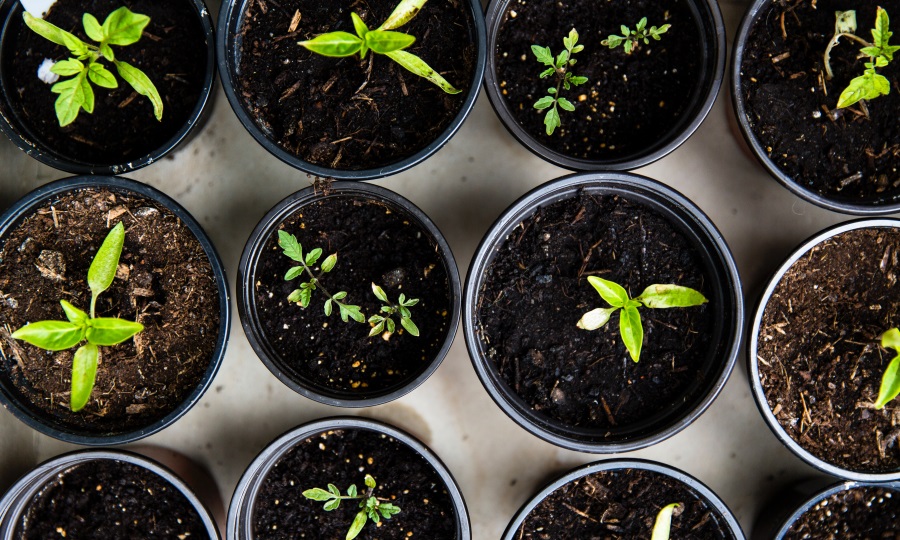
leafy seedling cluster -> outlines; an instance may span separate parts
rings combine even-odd
[[[415,337],[419,337],[419,330],[412,320],[409,308],[417,304],[419,299],[407,299],[405,294],[401,293],[396,304],[390,302],[386,294],[382,288],[374,283],[372,283],[373,294],[386,305],[381,307],[381,312],[385,315],[372,315],[368,320],[369,323],[374,325],[368,336],[372,337],[386,330],[389,336],[395,332],[395,324],[391,316],[399,314],[401,326],[408,332]]]
[[[625,25],[621,25],[620,29],[623,35],[611,35],[600,43],[612,49],[622,46],[625,53],[630,55],[638,47],[640,43],[649,44],[651,39],[658,41],[661,40],[661,35],[667,32],[671,26],[670,24],[665,24],[660,27],[653,26],[647,29],[648,18],[644,17],[639,20],[634,30]]]
[[[673,503],[663,507],[657,515],[653,526],[651,540],[669,540],[672,519],[674,511],[681,506],[679,503]]]
[[[556,128],[561,125],[558,107],[570,112],[575,110],[574,105],[567,99],[560,95],[560,89],[569,90],[574,86],[579,86],[589,81],[587,77],[577,76],[570,70],[577,62],[573,55],[583,50],[585,46],[577,44],[578,38],[578,32],[573,28],[567,37],[563,38],[564,50],[554,58],[550,48],[532,44],[531,49],[538,61],[548,67],[539,76],[543,79],[552,76],[556,77],[557,86],[548,88],[548,95],[534,103],[534,108],[540,111],[547,110],[544,119],[547,135],[552,135]]]
[[[86,340],[87,344],[80,346],[74,354],[71,385],[70,408],[74,412],[81,410],[88,402],[95,383],[100,346],[112,346],[124,342],[144,329],[142,324],[117,318],[96,317],[95,310],[97,297],[110,287],[115,277],[125,237],[124,225],[120,222],[110,231],[97,252],[89,268],[87,279],[92,295],[89,315],[65,300],[60,301],[68,321],[42,321],[29,324],[15,331],[11,337],[25,341],[42,349],[56,351],[69,349]]]
[[[298,42],[298,44],[317,54],[329,57],[350,57],[358,52],[363,60],[369,51],[386,56],[412,73],[433,83],[449,94],[461,93],[419,57],[404,50],[415,42],[415,37],[405,33],[393,31],[410,21],[423,7],[427,0],[402,0],[387,19],[376,29],[370,30],[360,16],[354,12],[351,16],[356,35],[343,31],[339,31],[322,34],[310,40]]]
[[[900,394],[900,329],[896,328],[892,328],[883,334],[881,338],[881,346],[886,349],[893,349],[896,355],[889,364],[883,375],[878,397],[875,404],[875,409],[883,409],[886,405]]]
[[[577,323],[577,327],[586,330],[594,330],[606,325],[615,311],[620,310],[620,335],[634,363],[639,361],[643,340],[643,328],[638,307],[655,309],[698,306],[708,301],[700,292],[690,288],[671,284],[655,284],[648,287],[637,297],[632,299],[623,287],[611,281],[594,276],[588,276],[588,281],[605,301],[610,304],[611,308],[598,308],[584,314]]]
[[[366,488],[365,494],[359,493],[355,484],[351,485],[346,491],[346,495],[341,495],[340,490],[333,484],[328,484],[327,489],[315,488],[304,491],[303,496],[314,501],[325,502],[324,511],[332,511],[338,508],[342,500],[359,500],[358,506],[360,510],[356,515],[347,533],[345,540],[352,540],[358,536],[369,519],[379,524],[382,518],[388,520],[402,510],[398,507],[373,496],[376,485],[375,479],[367,473],[364,480]]]
[[[60,126],[66,126],[74,122],[81,110],[92,114],[95,104],[95,97],[91,82],[100,87],[112,89],[119,86],[114,75],[101,63],[101,59],[112,62],[121,78],[129,84],[137,93],[150,99],[156,119],[161,121],[163,113],[163,102],[154,84],[144,72],[127,62],[116,59],[112,46],[126,46],[136,43],[141,39],[144,29],[150,21],[149,17],[131,12],[127,7],[121,7],[110,14],[101,25],[93,15],[87,13],[83,14],[83,26],[88,37],[99,45],[85,43],[74,35],[25,11],[23,15],[26,25],[37,34],[52,42],[68,48],[73,57],[54,64],[50,71],[62,77],[73,77],[54,84],[50,91],[59,95],[55,103],[55,110]]]

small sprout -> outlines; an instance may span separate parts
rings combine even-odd
[[[632,299],[623,287],[611,281],[594,276],[588,276],[588,281],[611,307],[607,308],[598,308],[584,314],[578,322],[577,327],[586,330],[595,330],[605,325],[616,310],[620,309],[620,332],[624,343],[634,362],[638,363],[643,341],[643,330],[638,307],[642,306],[653,309],[699,306],[708,301],[700,292],[690,288],[671,284],[655,284],[648,287],[637,297]]]
[[[95,317],[96,298],[110,287],[115,277],[125,237],[125,227],[120,221],[109,233],[98,250],[89,268],[87,280],[92,293],[89,315],[65,300],[59,301],[68,321],[42,321],[29,324],[18,329],[10,336],[46,350],[59,351],[71,348],[85,340],[88,343],[78,348],[74,355],[72,372],[70,408],[74,413],[80,410],[88,403],[94,386],[99,358],[99,346],[112,346],[123,342],[145,329],[140,323],[115,318]]]
[[[122,60],[116,60],[112,46],[126,46],[136,43],[141,39],[144,29],[150,21],[149,17],[131,12],[127,7],[121,7],[110,14],[102,24],[92,15],[87,13],[82,16],[85,33],[99,45],[85,43],[72,34],[25,11],[23,15],[26,25],[36,33],[50,41],[68,48],[73,57],[55,63],[50,71],[63,77],[73,77],[54,84],[50,91],[59,95],[55,105],[56,114],[61,128],[74,122],[81,110],[92,114],[95,104],[95,97],[91,82],[103,88],[118,88],[118,82],[111,72],[101,63],[101,59],[112,62],[120,76],[139,94],[149,98],[153,106],[156,119],[161,121],[163,112],[163,102],[154,84],[143,71]]]
[[[392,31],[410,21],[422,8],[428,0],[402,0],[381,26],[371,31],[358,14],[352,12],[351,17],[356,35],[341,31],[322,34],[310,40],[297,43],[315,53],[329,57],[350,57],[358,52],[363,60],[370,50],[374,53],[386,55],[401,66],[416,75],[425,78],[449,94],[461,93],[419,57],[403,50],[415,43],[415,37],[405,33]]]
[[[548,67],[539,75],[542,79],[555,75],[557,83],[555,87],[547,88],[548,95],[535,102],[533,107],[540,111],[547,110],[544,120],[547,135],[552,135],[555,129],[561,125],[559,113],[557,107],[570,112],[575,111],[575,106],[567,99],[559,95],[561,89],[570,90],[572,86],[578,86],[588,82],[588,78],[574,75],[570,70],[577,62],[572,56],[585,48],[577,43],[578,39],[578,32],[573,28],[567,37],[563,38],[565,50],[554,58],[550,48],[532,44],[531,49],[538,61]]]
[[[298,304],[303,308],[309,307],[313,292],[319,288],[328,297],[324,304],[324,311],[327,317],[331,315],[335,304],[338,308],[340,316],[343,322],[348,322],[350,318],[359,323],[365,322],[365,317],[361,311],[360,306],[347,304],[342,302],[347,296],[346,291],[340,291],[332,295],[322,285],[320,279],[326,274],[333,270],[337,262],[337,254],[332,254],[326,257],[319,266],[319,270],[317,274],[312,270],[323,254],[322,249],[316,248],[304,254],[302,247],[294,235],[290,234],[280,229],[278,233],[279,238],[278,242],[285,256],[301,264],[290,268],[284,277],[287,282],[306,274],[310,279],[300,284],[299,288],[290,293],[287,300]]]
[[[364,480],[366,488],[365,493],[359,493],[355,484],[350,486],[346,491],[346,495],[341,495],[340,490],[333,484],[328,484],[327,489],[315,488],[304,491],[303,496],[313,501],[324,502],[324,511],[332,511],[339,507],[342,500],[359,500],[358,506],[360,510],[356,515],[346,535],[345,540],[352,540],[358,536],[369,519],[379,524],[382,518],[388,520],[401,511],[399,507],[387,502],[383,502],[373,494],[376,487],[375,479],[367,473]]]
[[[634,30],[625,25],[621,25],[620,29],[623,35],[611,35],[600,43],[605,46],[614,49],[622,45],[625,53],[630,55],[638,46],[642,40],[644,44],[649,44],[651,38],[657,41],[661,40],[661,35],[667,32],[671,26],[670,24],[665,24],[660,27],[653,26],[647,30],[646,26],[648,21],[646,17],[642,17]]]
[[[678,503],[673,503],[662,508],[656,517],[652,532],[651,540],[669,540],[672,517],[675,509],[682,505]]]
[[[881,346],[886,349],[893,349],[897,354],[891,361],[888,366],[883,375],[878,397],[875,404],[875,409],[883,409],[886,405],[900,394],[900,329],[896,328],[892,328],[883,334],[881,338]]]
[[[381,312],[385,315],[373,315],[367,320],[373,327],[369,334],[369,338],[386,331],[389,335],[394,333],[395,329],[395,324],[391,317],[399,312],[400,318],[400,323],[412,336],[419,337],[419,330],[412,320],[409,308],[419,303],[419,299],[407,299],[403,292],[399,296],[397,305],[390,302],[386,294],[382,288],[376,284],[372,283],[373,294],[386,305],[381,307]]]

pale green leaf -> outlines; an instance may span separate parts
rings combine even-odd
[[[123,248],[125,236],[125,229],[123,223],[119,222],[116,226],[111,229],[98,250],[88,270],[88,283],[93,295],[97,296],[108,289],[111,285],[116,275],[119,259]]]
[[[301,288],[299,291],[299,300],[300,306],[304,308],[308,307],[311,301],[312,289],[310,288]]]
[[[12,338],[21,340],[43,349],[51,351],[58,351],[68,349],[76,345],[84,339],[85,332],[84,327],[71,322],[59,321],[41,321],[26,325],[11,334]]]
[[[66,316],[70,322],[79,326],[85,326],[89,318],[87,313],[81,310],[65,300],[61,300],[60,302]]]
[[[351,18],[356,32],[359,37],[364,39],[369,30],[365,23],[356,12],[351,13]]]
[[[621,286],[611,281],[595,276],[589,276],[587,279],[589,283],[607,303],[614,307],[622,307],[628,302],[629,298],[627,291]]]
[[[341,495],[339,488],[335,485],[330,483],[326,485],[328,489],[334,496],[338,497],[342,496]]]
[[[367,487],[367,488],[374,489],[376,486],[376,482],[374,478],[374,477],[369,474],[366,474],[364,478],[364,482]]]
[[[367,33],[365,37],[365,42],[368,48],[377,53],[383,54],[407,48],[415,42],[415,37],[405,33],[379,30],[374,30]]]
[[[373,282],[371,286],[373,293],[378,299],[385,303],[389,303],[388,297],[382,288]]]
[[[838,99],[837,108],[843,108],[851,106],[863,99],[870,100],[890,92],[890,85],[886,78],[879,74],[874,73],[874,71],[868,71],[862,75],[851,80]]]
[[[381,503],[378,508],[382,515],[386,519],[391,519],[391,517],[401,512],[400,508],[390,503]]]
[[[98,20],[92,15],[88,13],[83,13],[83,24],[85,31],[89,38],[97,42],[103,41],[104,37],[103,30]]]
[[[50,71],[64,77],[72,76],[84,71],[85,65],[80,61],[76,59],[67,59],[55,63]]]
[[[620,311],[620,331],[622,339],[630,355],[634,362],[638,362],[642,348],[643,334],[643,330],[640,315],[636,307],[628,306]]]
[[[597,308],[588,312],[583,315],[576,325],[578,328],[586,330],[594,330],[606,325],[615,311],[620,308],[616,307],[611,308]]]
[[[143,325],[139,323],[117,318],[95,318],[90,321],[90,325],[87,329],[86,336],[89,343],[100,346],[112,346],[123,342],[145,329]]]
[[[327,491],[320,488],[314,488],[306,490],[302,493],[305,498],[321,502],[329,500],[333,497],[332,494]]]
[[[874,45],[880,49],[885,50],[889,45],[890,38],[892,35],[890,28],[889,17],[887,11],[878,6],[876,14],[876,19],[874,27],[872,31]]]
[[[607,46],[611,49],[613,49],[621,45],[625,41],[624,37],[616,35],[611,35],[600,43]]]
[[[88,403],[95,381],[97,368],[99,357],[99,348],[95,345],[87,344],[78,349],[74,355],[72,373],[70,404],[70,408],[74,413],[80,410]]]
[[[347,494],[349,497],[356,498],[358,493],[357,488],[355,484],[351,484],[349,488],[347,490]]]
[[[346,535],[345,540],[352,540],[358,536],[362,530],[367,521],[367,515],[365,510],[361,510],[355,517]]]
[[[347,32],[339,31],[319,35],[311,40],[299,42],[298,44],[319,55],[330,57],[345,57],[350,56],[359,51],[364,42],[362,39]]]
[[[427,0],[402,0],[379,28],[379,30],[390,30],[398,28],[404,25],[417,15],[425,4]]]
[[[288,281],[295,279],[304,273],[304,268],[301,266],[296,266],[289,269],[286,274],[284,278],[287,282]]]
[[[419,329],[410,318],[406,317],[401,317],[400,322],[404,329],[410,334],[415,337],[419,337]]]
[[[656,517],[652,532],[651,540],[669,540],[670,536],[671,523],[674,510],[681,505],[678,503],[673,503],[662,508]]]
[[[382,320],[373,326],[368,335],[368,337],[372,337],[377,335],[383,332],[384,328],[384,321],[382,318]]]
[[[386,318],[384,322],[385,322],[386,331],[392,334],[395,332],[396,328],[395,322],[390,318]]]
[[[701,305],[709,301],[700,292],[690,288],[671,284],[654,284],[646,288],[639,297],[635,299],[649,308],[657,309],[661,308],[688,307]]]
[[[347,292],[343,291],[341,291],[334,294],[333,299],[337,301],[343,299],[347,296]]]
[[[893,328],[884,333],[881,338],[881,343],[882,347],[887,348],[892,348],[900,354],[900,329],[896,328]]]
[[[337,261],[337,254],[331,254],[325,259],[321,265],[321,270],[325,273],[330,272],[334,267]]]
[[[283,254],[295,261],[300,262],[304,262],[302,247],[294,235],[290,234],[283,230],[278,230],[278,244],[283,250]]]
[[[574,105],[569,101],[565,98],[561,97],[558,100],[559,107],[567,111],[574,111],[575,109]]]
[[[362,323],[365,322],[365,317],[362,313],[359,306],[353,305],[338,304],[340,315],[343,322],[347,322],[351,317],[354,321]]]
[[[558,68],[563,68],[568,60],[569,58],[569,52],[566,50],[562,50],[556,58],[555,65]]]
[[[552,106],[554,102],[554,98],[551,96],[545,96],[534,103],[534,108],[538,110],[543,110]]]
[[[572,76],[570,80],[571,84],[577,86],[585,83],[589,81],[587,77],[579,76]]]
[[[163,115],[163,101],[155,86],[143,71],[123,61],[115,61],[115,65],[119,74],[137,93],[150,99],[154,109],[154,114],[157,120],[161,120]]]
[[[82,80],[85,76],[83,71],[72,79],[57,83],[51,88],[51,92],[60,94],[55,103],[55,110],[60,126],[64,127],[74,122],[83,106],[85,99]]]
[[[306,265],[311,267],[314,266],[321,256],[323,252],[321,248],[315,248],[308,253],[305,257],[305,261]]]
[[[548,109],[544,119],[547,135],[552,135],[556,128],[561,125],[560,118],[556,107]]]
[[[85,72],[84,72],[76,78],[80,85],[84,98],[82,105],[82,109],[88,113],[92,113],[94,109],[95,99],[95,95]]]
[[[294,289],[296,290],[292,291],[288,297],[288,301],[293,303],[300,302],[301,298],[301,295],[303,291],[302,289]]]
[[[87,46],[72,34],[40,18],[35,17],[26,11],[23,11],[23,19],[27,26],[33,31],[48,40],[59,45],[69,48],[71,52],[77,56],[88,50]],[[81,44],[76,46],[76,42]]]
[[[118,83],[113,74],[102,65],[98,63],[94,63],[90,65],[88,75],[91,81],[103,88],[118,88]]]
[[[531,49],[537,60],[543,64],[550,66],[553,66],[553,58],[551,50],[547,47],[542,47],[538,45],[532,45]]]
[[[117,45],[124,46],[133,44],[140,40],[144,29],[150,23],[150,18],[145,15],[138,14],[131,12],[128,8],[123,6],[112,12],[106,19],[103,24],[102,28],[105,43],[112,45]]]
[[[387,53],[387,56],[409,71],[430,81],[435,84],[448,94],[457,94],[462,91],[455,88],[422,60],[416,56],[403,50],[397,50]]]
[[[332,511],[339,507],[341,500],[342,499],[335,498],[327,502],[323,507],[325,511]]]
[[[113,51],[111,47],[107,44],[101,44],[100,51],[104,58],[111,62],[115,60],[115,56]]]

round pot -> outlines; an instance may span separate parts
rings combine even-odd
[[[726,55],[725,27],[717,2],[708,0],[688,0],[690,10],[698,27],[702,46],[698,54],[702,55],[700,73],[681,117],[668,131],[654,140],[647,141],[643,147],[619,156],[593,160],[574,157],[548,147],[516,120],[504,95],[506,91],[498,78],[498,36],[501,25],[507,20],[507,11],[513,0],[498,0],[489,4],[486,11],[489,53],[485,73],[484,86],[491,105],[507,130],[526,148],[543,159],[558,166],[575,171],[614,171],[635,169],[649,164],[672,152],[693,134],[707,116],[718,94],[723,78]],[[619,49],[610,51],[595,38],[581,35],[580,42],[591,48],[574,57],[579,59],[591,50],[600,50],[599,54],[625,54]],[[560,33],[549,43],[539,43],[557,54],[562,50],[562,39],[572,26],[560,20]],[[528,51],[526,59],[534,64],[534,78],[544,69]],[[617,103],[616,108],[627,108],[627,103]],[[573,93],[588,86],[573,87]],[[663,39],[672,39],[676,36],[666,35]],[[562,112],[563,127],[567,120]],[[573,21],[577,29],[578,21]]]
[[[114,445],[128,443],[151,435],[171,425],[197,403],[210,385],[220,366],[228,340],[231,314],[230,297],[222,263],[210,240],[198,222],[176,201],[156,189],[133,180],[119,177],[92,177],[86,176],[63,179],[45,185],[26,195],[0,216],[0,245],[5,242],[9,234],[25,219],[42,206],[72,191],[88,188],[101,188],[116,192],[138,195],[152,200],[173,213],[198,241],[209,262],[217,290],[217,303],[219,310],[219,322],[214,350],[208,364],[197,385],[176,408],[160,419],[142,427],[103,433],[88,432],[59,419],[40,409],[18,392],[7,374],[0,376],[0,403],[22,421],[42,433],[67,442],[84,445]]]
[[[736,519],[730,510],[718,496],[699,480],[675,468],[652,461],[634,459],[630,460],[617,460],[599,461],[576,468],[550,483],[542,489],[522,506],[510,522],[501,540],[519,540],[520,536],[520,529],[535,509],[558,490],[574,482],[594,474],[608,472],[616,475],[632,471],[655,473],[684,487],[707,506],[716,516],[715,520],[726,537],[735,540],[743,540],[745,537]],[[662,504],[677,502],[687,504],[684,500],[676,501],[672,500]],[[677,539],[677,528],[673,527],[674,533],[673,537]],[[639,503],[648,503],[643,498]],[[592,500],[593,511],[597,510]]]
[[[20,537],[16,534],[16,529],[32,500],[40,496],[46,485],[62,476],[75,467],[93,462],[113,461],[126,463],[146,470],[160,477],[186,499],[198,516],[209,539],[221,538],[210,513],[191,488],[178,476],[167,468],[144,456],[121,450],[99,449],[101,450],[79,451],[62,455],[40,464],[16,482],[0,500],[0,539],[9,540]]]
[[[13,20],[21,20],[23,9],[18,0],[0,0],[0,26],[3,36],[0,40],[0,59],[4,67],[4,76],[0,77],[0,129],[17,146],[28,155],[49,166],[74,174],[94,174],[105,175],[126,173],[149,165],[177,149],[192,138],[209,116],[216,77],[215,46],[215,33],[209,12],[203,0],[184,0],[196,14],[198,25],[201,29],[206,51],[204,73],[198,99],[183,124],[172,132],[159,147],[142,155],[119,155],[100,160],[88,160],[78,153],[65,151],[46,141],[31,127],[26,119],[22,117],[20,101],[9,75],[12,69],[7,69],[9,52],[15,47],[16,43],[10,43],[12,32],[7,31]],[[147,121],[157,122],[152,115]],[[120,80],[118,84],[127,84]]]
[[[477,249],[469,271],[465,289],[463,330],[469,353],[479,378],[495,402],[511,419],[536,436],[564,448],[593,453],[613,453],[635,450],[666,439],[684,428],[705,411],[722,389],[734,365],[739,349],[743,324],[743,303],[740,278],[734,261],[726,242],[707,216],[689,200],[674,190],[654,180],[628,173],[581,173],[560,178],[536,188],[511,205],[488,230]],[[575,427],[534,410],[502,377],[495,361],[490,358],[491,346],[483,339],[478,311],[490,269],[507,239],[518,237],[518,225],[540,208],[580,195],[612,195],[653,211],[680,233],[689,247],[696,253],[697,262],[712,282],[705,285],[710,290],[708,307],[714,310],[713,336],[703,356],[696,382],[684,383],[683,390],[663,411],[628,425],[616,424],[594,428]],[[605,307],[598,295],[596,303],[590,307]],[[603,327],[599,332],[614,332],[611,328]],[[583,369],[574,378],[583,379]],[[653,362],[649,357],[640,362]]]
[[[304,396],[324,404],[343,407],[365,407],[383,404],[403,396],[423,383],[438,367],[451,346],[459,321],[461,288],[456,263],[448,244],[434,223],[419,209],[408,200],[383,187],[355,182],[334,182],[326,192],[319,193],[312,187],[300,191],[281,201],[264,216],[248,239],[242,254],[238,271],[238,311],[244,331],[253,349],[269,370],[284,384]],[[282,223],[301,212],[303,208],[320,201],[349,198],[372,202],[403,215],[427,235],[446,272],[449,306],[446,317],[447,331],[433,357],[425,359],[421,367],[405,378],[389,386],[378,389],[337,389],[327,387],[289,367],[288,358],[278,351],[264,329],[265,315],[260,312],[256,292],[258,285],[260,260]],[[341,323],[336,310],[334,314],[325,320],[326,324],[356,324],[352,322]],[[319,298],[306,309],[320,311],[323,298]],[[378,276],[367,276],[366,286]],[[416,318],[416,308],[412,308],[413,318]],[[389,293],[392,300],[397,293]],[[373,229],[380,231],[376,222]],[[299,285],[299,280],[291,283]],[[332,252],[326,251],[323,257]]]
[[[419,455],[430,465],[443,483],[455,514],[456,540],[471,540],[472,536],[468,513],[461,491],[447,468],[431,450],[412,436],[392,426],[373,420],[345,417],[335,417],[320,420],[302,425],[284,434],[271,443],[257,456],[244,473],[236,488],[228,511],[227,538],[234,540],[250,540],[256,537],[253,531],[253,521],[259,495],[267,476],[281,458],[305,440],[323,433],[339,430],[372,432],[390,437]],[[315,503],[315,512],[321,512],[320,503]],[[385,522],[382,526],[391,526],[393,522]],[[348,487],[341,484],[340,489]],[[412,491],[415,486],[408,486]]]
[[[883,482],[900,480],[900,470],[889,472],[870,472],[854,470],[827,461],[800,445],[780,423],[769,402],[761,381],[760,357],[766,356],[770,364],[774,360],[760,350],[760,335],[763,329],[765,312],[779,285],[795,264],[816,248],[838,235],[852,231],[883,228],[900,229],[900,220],[886,219],[869,219],[853,221],[833,226],[815,235],[801,244],[778,268],[762,292],[749,328],[747,361],[750,382],[754,399],[767,425],[778,439],[792,452],[808,464],[828,474],[848,480],[860,482]],[[803,399],[809,402],[810,414],[817,414],[813,408],[815,402],[831,402],[831,396],[822,394],[818,396],[813,395]],[[811,267],[810,271],[826,280],[827,264],[819,268]],[[817,335],[823,328],[811,329],[804,327],[803,332],[807,335]],[[797,303],[795,318],[807,309]],[[867,274],[865,288],[874,287],[874,278],[869,279]],[[842,353],[831,348],[827,355],[840,357]],[[837,285],[844,290],[853,286],[846,281]],[[803,391],[802,381],[794,384],[798,394]],[[822,384],[831,383],[830,377],[822,376]],[[783,314],[778,320],[788,323],[789,319]],[[857,365],[866,350],[860,349]],[[808,361],[804,366],[808,370],[813,370]],[[794,335],[791,330],[788,326],[786,335]],[[852,340],[856,336],[851,333],[847,339]],[[843,267],[839,270],[843,275],[846,271]],[[877,255],[876,260],[881,261],[881,254]],[[856,257],[855,252],[849,256]],[[777,408],[781,409],[779,400]],[[797,352],[798,359],[801,353]],[[858,400],[864,399],[861,395]]]
[[[744,88],[752,82],[743,74],[742,69],[754,27],[773,2],[769,0],[755,0],[749,7],[740,25],[735,43],[731,68],[731,87],[733,107],[741,133],[751,152],[772,177],[795,195],[813,204],[837,212],[865,216],[875,216],[891,214],[900,211],[900,200],[877,196],[867,197],[844,195],[834,192],[824,192],[785,172],[770,156],[763,143],[754,132],[750,106]],[[872,19],[859,17],[857,34],[867,39]],[[833,33],[834,24],[833,11],[823,7],[817,11],[831,18],[827,31]],[[826,129],[832,125],[827,119],[827,114],[817,110],[811,112],[817,120],[824,120]],[[797,126],[806,121],[806,111],[798,112]],[[825,163],[830,157],[823,154],[812,157],[809,161],[820,160]],[[838,91],[829,94],[832,102],[829,108],[836,105]],[[810,35],[826,30],[812,26],[807,31]],[[785,137],[796,137],[793,133],[789,134],[779,130],[778,135]],[[796,109],[799,105],[789,102],[786,106]],[[819,82],[815,82],[811,84],[818,93]],[[841,47],[851,47],[849,39]],[[817,60],[821,58],[824,49],[817,54]],[[794,24],[790,16],[786,24]],[[774,39],[764,38],[774,43]],[[773,32],[780,32],[773,27]],[[772,54],[780,54],[780,50]]]
[[[230,0],[224,3],[220,11],[217,45],[219,68],[226,96],[232,108],[243,126],[260,145],[280,160],[291,166],[314,176],[342,180],[367,180],[385,177],[404,171],[422,162],[443,147],[458,130],[474,106],[479,90],[479,84],[483,76],[486,52],[484,18],[480,2],[476,0],[466,0],[462,2],[471,17],[473,27],[474,45],[476,57],[472,76],[462,107],[451,122],[436,139],[417,152],[394,162],[366,169],[352,170],[323,166],[311,163],[284,149],[276,143],[273,137],[261,129],[254,117],[249,113],[240,96],[240,65],[243,42],[243,18],[252,3],[236,0]]]

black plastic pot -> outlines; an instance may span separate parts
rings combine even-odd
[[[92,174],[107,175],[122,174],[142,168],[157,161],[187,142],[198,132],[198,128],[205,123],[212,109],[213,91],[216,79],[215,42],[215,32],[209,12],[203,0],[186,0],[193,6],[205,37],[207,56],[203,86],[198,101],[186,123],[161,146],[146,155],[133,159],[119,159],[111,156],[108,162],[98,163],[88,162],[77,155],[66,155],[49,146],[32,133],[27,123],[21,118],[16,105],[18,98],[7,77],[0,77],[0,129],[17,146],[28,155],[49,166],[74,174]],[[0,0],[0,59],[5,58],[6,50],[16,45],[8,42],[6,28],[15,17],[21,18],[23,9],[18,0]]]
[[[386,435],[406,445],[424,458],[441,478],[452,501],[455,515],[457,540],[471,540],[472,534],[468,513],[463,496],[451,473],[435,454],[425,445],[407,433],[387,424],[372,420],[348,417],[332,417],[308,423],[289,431],[272,442],[257,456],[244,473],[236,488],[229,507],[227,525],[227,538],[231,540],[251,540],[257,537],[253,534],[253,518],[258,492],[268,473],[279,460],[297,444],[320,433],[335,430],[355,430],[370,431]]]
[[[722,389],[733,368],[740,346],[744,322],[744,311],[740,278],[733,258],[725,240],[706,215],[688,199],[671,188],[648,178],[628,173],[575,173],[547,183],[526,194],[504,211],[487,232],[477,249],[469,270],[465,288],[463,329],[468,351],[480,380],[497,405],[514,421],[534,435],[564,448],[593,453],[615,453],[636,450],[659,442],[682,430],[706,410]],[[494,363],[487,355],[487,346],[479,336],[476,318],[480,294],[490,267],[500,248],[517,225],[541,207],[573,196],[581,190],[590,193],[616,195],[647,206],[671,221],[693,245],[712,279],[710,307],[716,310],[715,335],[697,382],[682,399],[680,405],[636,425],[602,429],[586,429],[567,426],[536,412],[502,379]]]
[[[483,77],[486,53],[484,17],[479,0],[464,0],[463,5],[470,9],[474,24],[475,44],[477,58],[469,89],[462,107],[452,122],[433,142],[411,156],[377,168],[357,170],[346,170],[324,167],[307,162],[281,148],[259,128],[257,124],[244,107],[236,89],[240,76],[239,69],[243,35],[241,29],[242,19],[251,2],[240,0],[227,0],[221,7],[218,26],[217,47],[219,68],[226,96],[233,110],[243,126],[260,145],[280,160],[291,166],[314,176],[342,180],[368,180],[381,178],[402,172],[422,162],[443,147],[458,130],[472,109],[479,92],[479,84]]]
[[[220,318],[216,347],[201,381],[177,408],[158,421],[135,430],[100,434],[87,433],[54,418],[20,397],[6,375],[0,377],[0,403],[22,421],[39,432],[70,443],[95,446],[125,444],[151,435],[171,425],[197,403],[211,384],[221,364],[229,337],[231,317],[230,296],[223,265],[212,243],[198,222],[179,204],[173,199],[156,189],[133,180],[119,177],[98,177],[84,176],[64,179],[47,184],[26,195],[0,216],[0,243],[5,242],[5,236],[38,208],[67,192],[87,188],[104,188],[113,191],[133,193],[154,200],[177,216],[196,238],[203,248],[213,272],[218,290],[218,299]]]
[[[433,222],[419,209],[405,198],[383,187],[355,182],[333,182],[327,194],[317,192],[313,187],[304,189],[282,200],[265,215],[256,227],[245,245],[238,270],[237,285],[238,311],[243,328],[253,349],[269,370],[284,384],[304,396],[324,404],[342,407],[367,407],[386,403],[409,393],[425,381],[438,367],[449,350],[457,330],[460,311],[461,287],[456,263],[449,245]],[[373,390],[356,392],[339,391],[325,388],[313,382],[291,374],[291,370],[285,368],[285,361],[273,347],[264,333],[254,294],[257,277],[257,265],[266,243],[284,220],[310,203],[332,197],[348,197],[372,200],[396,209],[410,217],[419,227],[430,235],[437,246],[448,276],[450,296],[449,330],[437,354],[422,366],[420,371],[400,385],[377,391]]]
[[[45,485],[75,466],[94,461],[112,460],[127,463],[147,470],[161,477],[187,499],[197,513],[205,527],[209,539],[219,539],[220,536],[214,520],[204,504],[184,481],[169,469],[146,457],[134,453],[118,450],[101,449],[68,453],[49,460],[37,466],[16,482],[0,500],[0,540],[11,540],[17,538],[16,529],[22,518],[23,513],[33,498],[39,495]]]
[[[766,307],[775,289],[787,271],[801,258],[816,246],[837,235],[853,230],[867,228],[900,228],[900,220],[888,219],[866,219],[848,222],[831,227],[815,235],[802,243],[779,267],[767,284],[760,297],[749,330],[747,355],[749,379],[754,399],[759,410],[769,428],[782,444],[802,460],[819,470],[842,479],[859,482],[884,482],[900,480],[900,471],[885,473],[866,473],[845,469],[824,461],[799,445],[782,427],[770,408],[760,381],[760,372],[758,358],[758,337]]]
[[[522,506],[510,522],[501,540],[518,540],[517,532],[529,515],[540,503],[554,492],[564,486],[583,477],[600,472],[633,469],[649,471],[670,477],[683,484],[692,490],[719,514],[717,521],[732,540],[744,540],[745,537],[736,519],[730,510],[720,498],[704,484],[695,478],[675,468],[655,462],[646,460],[630,459],[632,460],[616,460],[600,461],[588,464],[575,469],[565,474],[547,485]]]
[[[726,57],[725,27],[717,1],[709,0],[690,0],[689,4],[699,27],[704,46],[702,51],[703,65],[701,75],[698,79],[691,100],[680,120],[671,130],[658,140],[649,142],[646,147],[620,158],[607,160],[586,160],[571,157],[546,147],[520,125],[509,109],[496,75],[496,57],[498,33],[508,7],[513,0],[497,0],[489,3],[485,13],[489,56],[485,70],[484,85],[489,101],[505,128],[524,146],[534,154],[555,165],[574,171],[621,171],[635,169],[649,164],[667,155],[678,147],[694,133],[707,116],[715,101],[722,83]]]

